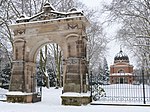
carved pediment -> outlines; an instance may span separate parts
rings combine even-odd
[[[82,12],[75,10],[75,8],[68,11],[70,12],[60,12],[55,10],[55,9],[51,4],[47,3],[43,6],[43,8],[42,12],[39,13],[31,17],[29,17],[21,16],[19,20],[18,18],[16,22],[18,23],[25,22],[37,21],[44,20],[57,19],[69,17],[78,17],[83,16],[83,12]]]

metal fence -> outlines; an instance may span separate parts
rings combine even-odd
[[[150,104],[150,85],[149,80],[148,82],[149,77],[144,76],[144,81],[142,76],[138,76],[134,77],[134,80],[132,84],[123,83],[111,84],[101,84],[93,85],[93,90],[92,95],[94,100],[96,101],[108,103],[113,103],[111,102],[118,103],[135,103],[146,104]],[[94,89],[95,88],[97,89]]]

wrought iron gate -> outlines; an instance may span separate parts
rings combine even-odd
[[[150,77],[143,76],[145,77],[140,76],[136,76],[135,78],[134,76],[134,82],[131,84],[118,83],[116,84],[106,84],[100,83],[102,84],[96,84],[95,86],[97,89],[97,91],[93,90],[92,95],[93,97],[97,97],[93,100],[96,100],[103,103],[103,102],[108,103],[134,103],[147,104],[149,103],[150,105],[150,84],[148,78]],[[101,95],[103,93],[99,92],[101,91],[102,88],[104,90],[103,94],[104,94],[105,91],[105,95]],[[93,86],[94,88],[94,85]]]

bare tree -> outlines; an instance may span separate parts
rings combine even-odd
[[[138,43],[142,40],[136,37],[140,37],[139,36],[143,37],[142,41],[143,43],[147,43],[148,42],[149,44],[150,34],[150,1],[148,0],[113,0],[111,4],[109,5],[104,5],[104,12],[109,12],[109,16],[107,22],[111,23],[114,22],[121,24],[121,28],[118,30],[116,38],[125,46],[133,52],[134,52],[134,55],[138,57],[141,60],[139,61],[143,61],[142,56],[143,58],[143,54],[147,54],[147,58],[146,59],[148,63],[150,59],[150,57],[149,46],[145,45],[144,47],[140,46],[140,43]],[[149,38],[143,38],[145,37],[149,37]],[[145,66],[149,66],[148,64]]]
[[[104,12],[109,12],[109,20],[108,18],[109,23],[116,22],[120,24],[121,24],[121,28],[118,30],[116,38],[117,39],[125,46],[129,49],[134,53],[135,60],[137,60],[138,64],[137,63],[138,67],[144,69],[144,74],[147,78],[146,77],[148,85],[150,82],[150,59],[150,17],[150,1],[148,0],[113,0],[111,4],[109,5],[105,5],[104,8]]]

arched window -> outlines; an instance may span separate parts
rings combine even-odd
[[[121,70],[118,70],[118,73],[125,73],[123,69],[119,69]]]

